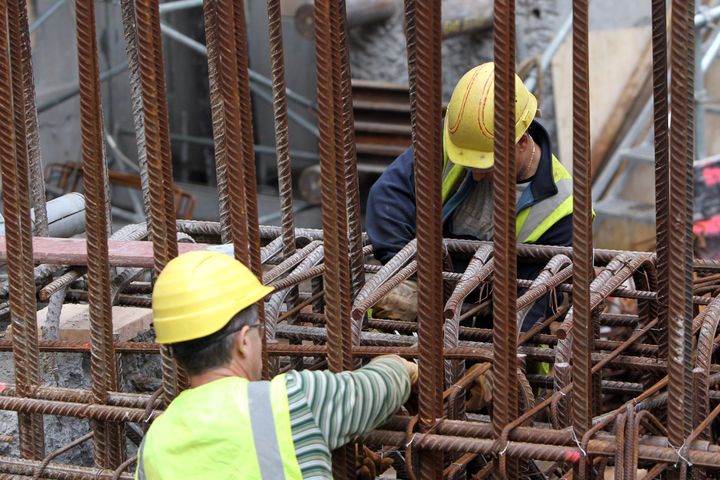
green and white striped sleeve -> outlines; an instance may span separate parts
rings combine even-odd
[[[388,418],[399,409],[409,396],[411,388],[410,378],[404,366],[392,357],[382,357],[357,371],[334,374],[326,371],[308,371],[294,372],[306,396],[308,406],[328,446],[332,450],[347,443],[357,436],[372,430]]]

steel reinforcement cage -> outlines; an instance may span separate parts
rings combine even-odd
[[[147,224],[131,225],[109,236],[109,199],[93,0],[75,0],[80,84],[82,161],[87,205],[87,240],[46,239],[47,231],[26,0],[0,1],[0,156],[6,232],[2,252],[7,262],[8,282],[0,287],[10,305],[12,340],[0,340],[0,350],[12,351],[16,382],[0,392],[0,409],[18,412],[19,437],[0,440],[19,443],[20,457],[0,457],[0,475],[59,479],[130,478],[135,459],[125,448],[125,437],[139,443],[139,435],[188,382],[166,349],[152,342],[117,342],[112,335],[112,304],[150,306],[151,283],[138,280],[149,270],[157,274],[178,252],[205,247],[207,243],[233,243],[235,256],[276,289],[259,312],[265,324],[264,373],[267,377],[287,367],[351,369],[370,356],[393,352],[419,361],[418,404],[356,441],[395,458],[395,468],[413,479],[461,478],[469,464],[483,465],[476,477],[531,478],[535,459],[550,462],[545,474],[552,478],[600,478],[608,466],[618,478],[636,478],[639,467],[649,469],[644,478],[707,478],[720,470],[720,446],[711,427],[718,414],[720,364],[713,362],[720,312],[718,262],[694,260],[692,239],[693,89],[695,34],[693,1],[673,0],[669,21],[667,0],[652,0],[652,23],[657,253],[593,250],[589,131],[588,0],[573,0],[573,248],[516,245],[514,136],[515,2],[494,0],[495,96],[494,243],[443,239],[441,224],[441,0],[404,0],[413,143],[416,161],[417,237],[383,267],[366,262],[373,251],[362,233],[344,0],[316,0],[314,8],[317,55],[317,109],[322,177],[322,231],[294,228],[280,0],[267,0],[282,227],[259,226],[244,5],[242,0],[207,0],[203,3],[220,210],[220,223],[175,220],[170,140],[158,0],[120,0],[127,54]],[[57,317],[66,299],[89,303],[90,343],[39,339],[36,318],[38,302],[49,302]],[[90,352],[92,388],[87,390],[44,386],[40,361],[56,352]],[[120,391],[123,354],[158,353],[162,360],[162,387],[152,395]],[[386,293],[414,274],[419,284],[418,322],[371,318],[365,313]],[[59,450],[46,452],[43,416],[70,416],[89,420],[91,432]],[[573,299],[528,332],[518,332],[517,318],[535,299],[560,292]],[[474,381],[492,369],[493,406],[490,417],[466,413],[464,397]],[[357,449],[350,445],[332,453],[335,478],[355,478]],[[84,442],[93,442],[94,467],[56,463],[56,456]],[[461,326],[461,322],[492,301],[492,329]],[[546,265],[535,281],[517,280],[517,258]],[[634,315],[605,312],[609,297],[626,298],[637,307]],[[465,272],[452,272],[453,257],[471,258]],[[493,296],[470,301],[470,292],[491,287]],[[600,326],[614,326],[621,336],[611,339],[601,336]],[[529,365],[553,363],[552,373],[532,373]],[[545,333],[550,322],[562,322],[554,334]],[[546,389],[538,399],[533,388]]]

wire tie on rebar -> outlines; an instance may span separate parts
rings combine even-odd
[[[685,463],[691,468],[694,464],[687,458],[682,454],[683,451],[686,447],[686,441],[677,449],[672,443],[668,441],[668,445],[675,451],[678,457],[677,461],[675,462],[674,466],[676,469],[681,459]]]
[[[414,433],[409,442],[406,443],[405,448],[410,448],[413,444],[418,433]]]
[[[576,435],[574,427],[575,426],[571,427],[571,433],[573,441],[574,441],[581,452],[583,457],[587,457],[587,453],[583,448],[581,444]]]
[[[510,444],[510,441],[508,440],[505,446],[502,451],[501,450],[498,454],[499,457],[504,456],[508,449]]]
[[[152,417],[154,412],[154,409],[152,409],[149,413],[147,417],[144,421],[144,423],[148,423]]]

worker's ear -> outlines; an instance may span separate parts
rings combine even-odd
[[[242,358],[246,357],[248,353],[248,341],[249,343],[248,335],[250,330],[250,326],[245,325],[241,329],[235,336],[234,349],[239,353]]]
[[[529,140],[530,140],[529,136],[526,132],[520,139],[517,144],[518,151],[524,152],[529,146]]]

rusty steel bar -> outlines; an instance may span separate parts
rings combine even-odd
[[[283,257],[287,259],[293,256],[296,250],[295,225],[294,221],[291,161],[289,151],[289,139],[284,59],[281,9],[280,0],[268,0],[267,4],[268,20],[268,29],[273,87],[273,104],[275,132],[275,136],[281,216],[282,232]],[[297,289],[292,289],[289,293],[286,301],[289,308],[297,304]]]
[[[443,314],[443,291],[442,268],[443,249],[441,207],[441,169],[442,165],[441,104],[441,39],[440,28],[441,6],[439,1],[415,2],[406,2],[408,38],[408,68],[411,85],[411,107],[412,139],[415,161],[418,282],[418,348],[420,352],[419,367],[419,426],[421,431],[428,431],[442,415],[443,366],[441,353],[443,348],[442,323],[438,321]],[[426,451],[418,460],[421,479],[439,478],[443,471],[443,458],[441,454]]]
[[[134,0],[121,0],[121,14],[130,81],[131,106],[136,139],[136,143],[144,212],[149,231],[152,231],[152,222],[147,221],[152,216],[150,190],[148,174],[147,153],[143,115],[143,104],[138,53],[137,27],[134,6]]]
[[[346,197],[345,166],[340,159],[345,157],[345,146],[343,124],[346,119],[343,106],[342,66],[337,63],[340,47],[337,43],[341,36],[337,31],[340,18],[339,3],[326,0],[314,2],[317,77],[322,80],[317,83],[318,123],[320,134],[320,164],[323,180],[321,187],[322,220],[324,235],[325,263],[324,284],[329,353],[328,364],[332,371],[352,370],[352,334],[349,329],[351,302],[351,290],[347,238],[348,226]],[[348,447],[333,451],[333,475],[338,478],[350,478],[354,473],[354,453]]]
[[[235,35],[235,51],[237,75],[238,82],[237,87],[240,112],[239,122],[240,134],[241,162],[234,161],[236,157],[229,157],[233,165],[230,169],[232,173],[237,162],[241,168],[238,173],[242,176],[244,187],[243,193],[245,205],[244,209],[246,217],[243,225],[247,230],[247,259],[246,264],[257,277],[262,278],[262,267],[260,253],[260,241],[257,198],[257,186],[254,144],[253,123],[248,68],[248,47],[245,16],[244,0],[236,0],[233,12],[233,27]],[[264,373],[267,374],[267,366],[266,339],[262,336],[262,352]],[[265,320],[264,305],[262,301],[258,306],[258,321],[263,324]],[[232,123],[231,128],[236,127]]]
[[[177,240],[174,213],[174,201],[172,195],[172,183],[167,104],[165,97],[165,82],[163,65],[162,46],[159,28],[159,6],[157,0],[140,0],[135,3],[135,10],[139,59],[139,69],[143,107],[143,115],[151,210],[148,223],[152,224],[154,269],[155,274],[159,274],[166,264],[177,255]],[[178,392],[178,374],[177,367],[167,350],[162,349],[162,364],[163,386],[165,399],[168,403]]]
[[[0,166],[2,170],[3,206],[8,244],[8,260],[9,298],[12,326],[18,337],[13,336],[13,346],[16,380],[20,386],[22,395],[28,395],[34,386],[40,384],[39,359],[35,313],[34,283],[32,261],[31,227],[29,223],[29,209],[27,163],[25,148],[24,91],[21,87],[23,55],[19,50],[20,45],[11,41],[17,34],[18,25],[14,22],[19,15],[18,5],[15,1],[4,3],[0,8],[0,112],[5,120],[0,128]],[[44,457],[44,445],[42,416],[18,414],[21,457],[38,459]]]
[[[517,370],[517,331],[516,276],[517,261],[516,252],[515,211],[516,196],[515,191],[516,176],[515,113],[516,96],[515,85],[515,0],[495,0],[494,5],[494,101],[495,105],[494,126],[493,208],[494,241],[493,340],[494,359],[493,364],[493,410],[492,421],[495,434],[499,436],[505,427],[517,416],[519,409]],[[506,478],[517,478],[519,474],[519,463],[509,456],[500,456],[499,463],[501,474]]]
[[[670,192],[669,188],[668,127],[668,80],[667,9],[666,0],[652,0],[652,50],[653,72],[654,137],[655,157],[656,227],[656,265],[658,281],[657,286],[657,314],[660,319],[659,326],[661,354],[665,354],[667,350],[668,279],[669,257],[668,241],[669,237],[668,214]]]
[[[672,5],[670,54],[671,74],[670,95],[671,99],[672,121],[670,137],[669,200],[668,204],[670,228],[668,240],[669,259],[668,272],[668,370],[669,375],[667,416],[669,439],[674,448],[682,448],[686,437],[692,429],[692,396],[693,388],[691,355],[692,341],[692,319],[687,316],[692,307],[692,270],[687,251],[692,255],[692,186],[691,182],[693,158],[689,154],[691,141],[688,135],[693,131],[693,118],[688,105],[693,86],[694,64],[694,44],[688,38],[692,29],[688,21],[694,14],[694,2],[673,0]],[[682,472],[675,470],[676,478],[685,478]]]
[[[222,243],[229,243],[233,241],[230,229],[230,200],[228,189],[227,155],[226,146],[224,108],[219,69],[220,56],[218,44],[218,29],[217,10],[218,0],[203,1],[203,11],[208,63],[209,91],[211,112],[213,128],[214,150],[216,173],[216,181],[218,192],[219,218],[220,219],[218,232],[221,238]]]
[[[242,155],[242,162],[236,162],[234,157],[230,157],[231,163],[237,163],[241,168],[239,172],[245,184],[243,193],[244,193],[248,250],[248,257],[247,264],[256,276],[260,277],[263,273],[260,261],[260,243],[258,219],[257,191],[252,110],[249,82],[248,65],[248,51],[244,0],[235,0],[233,12],[234,16],[235,48],[237,75],[238,82],[237,86],[240,111],[240,122],[237,126],[241,129],[239,138]],[[260,319],[262,322],[263,312],[262,305],[260,305]],[[235,124],[229,126],[234,129]],[[223,9],[222,14],[227,13]]]
[[[28,171],[30,178],[30,197],[31,205],[34,211],[34,224],[32,230],[37,236],[48,236],[48,224],[44,177],[40,155],[40,151],[35,89],[33,73],[31,46],[28,18],[27,4],[25,0],[18,0],[17,5],[17,30],[19,34],[19,43],[17,36],[13,36],[13,42],[17,42],[21,49],[24,98],[25,116],[25,124]]]
[[[572,372],[573,378],[572,413],[572,424],[578,436],[583,436],[591,426],[593,406],[592,358],[594,328],[592,322],[592,315],[590,286],[594,277],[593,258],[590,151],[589,59],[588,38],[588,0],[578,0],[573,3],[573,186],[573,261],[574,265],[573,284],[573,296],[574,324],[572,344]],[[588,478],[587,462],[581,462],[574,471],[579,479]]]
[[[94,3],[90,0],[76,0],[77,22],[77,42],[80,88],[81,129],[82,135],[82,163],[87,210],[86,215],[88,254],[88,290],[91,348],[91,366],[93,402],[100,404],[105,403],[108,390],[117,390],[117,373],[113,343],[112,311],[110,269],[108,259],[108,234],[109,230],[107,176],[103,136],[102,108],[100,93],[98,48],[96,42],[95,14]],[[93,422],[95,463],[102,468],[114,468],[123,461],[122,430],[118,424]]]
[[[348,247],[348,254],[350,258],[350,270],[351,294],[354,299],[365,284],[365,279],[360,197],[355,136],[355,129],[349,53],[348,48],[348,1],[341,0],[337,3],[339,8],[337,20],[334,24],[334,30],[336,34],[336,40],[333,44],[336,52],[335,60],[339,76],[342,105],[342,143],[344,158],[344,170],[342,174],[345,184],[345,193],[346,203],[349,242]],[[362,328],[362,321],[353,321],[353,338],[357,338]]]

